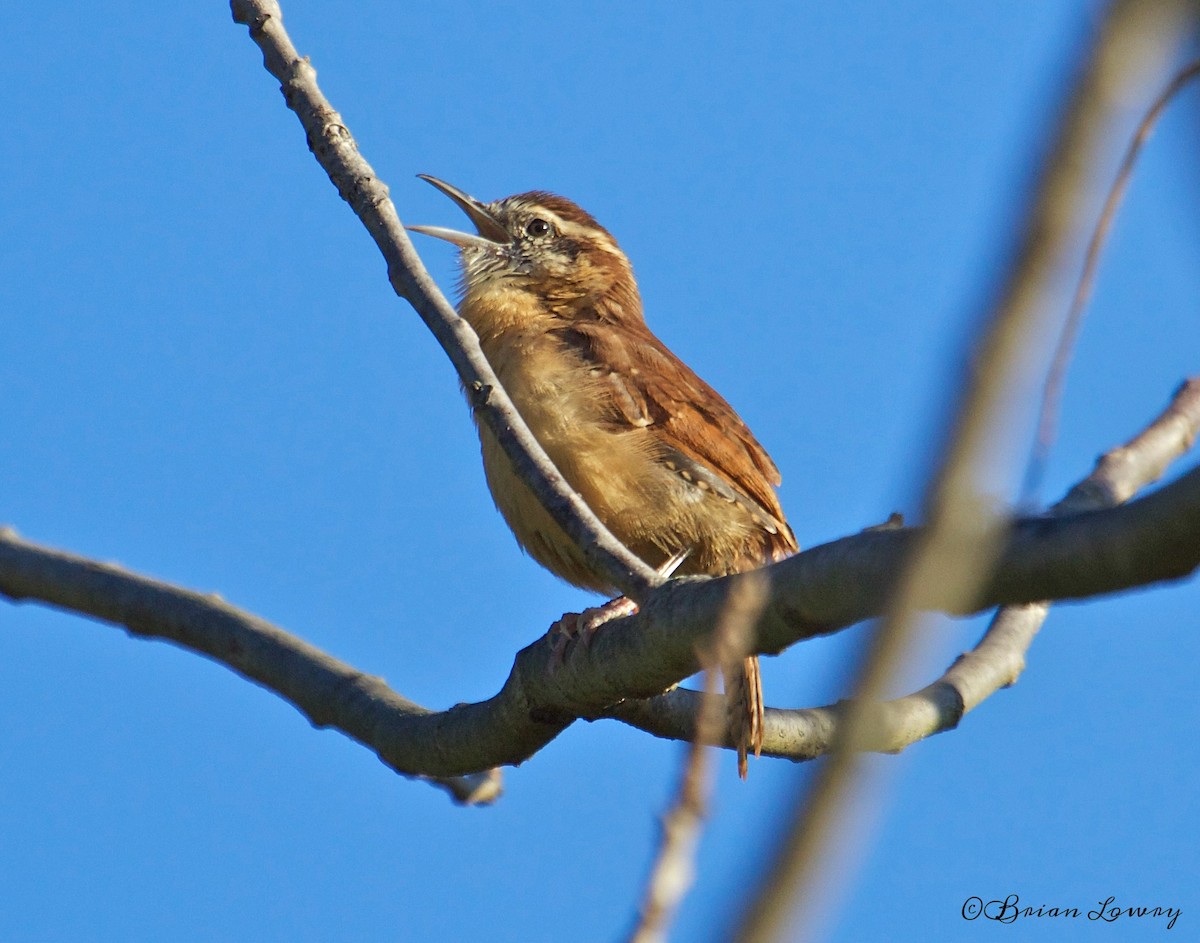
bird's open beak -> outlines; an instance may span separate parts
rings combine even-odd
[[[464,248],[474,246],[490,247],[511,242],[513,238],[483,203],[444,181],[425,174],[417,174],[420,178],[426,181],[449,197],[465,212],[477,229],[477,235],[437,226],[413,225],[405,226],[408,230],[442,239]]]

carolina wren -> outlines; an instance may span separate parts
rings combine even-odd
[[[435,177],[420,176],[455,201],[475,225],[476,235],[428,225],[409,229],[446,240],[460,247],[463,295],[458,310],[477,332],[485,354],[519,412],[560,472],[616,537],[653,568],[684,555],[679,573],[723,575],[754,568],[797,551],[797,544],[773,488],[780,481],[776,466],[729,404],[670,351],[647,327],[631,264],[609,232],[571,200],[536,190],[485,204]],[[518,476],[487,426],[477,423],[485,472],[494,501],[522,547],[544,567],[574,585],[604,593],[613,592]],[[762,749],[762,695],[758,659],[750,656],[741,670],[727,673],[732,735],[738,749],[740,774],[745,777],[748,751]]]

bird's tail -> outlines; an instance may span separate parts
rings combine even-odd
[[[727,720],[730,736],[737,748],[739,777],[743,779],[747,778],[749,753],[752,749],[756,756],[760,755],[763,739],[764,708],[759,660],[757,656],[751,656],[744,659],[740,665],[727,671],[725,681],[727,704]]]

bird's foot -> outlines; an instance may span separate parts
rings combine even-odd
[[[559,666],[564,663],[567,650],[572,643],[580,642],[587,650],[596,632],[609,621],[636,613],[639,609],[635,602],[626,597],[622,596],[609,601],[600,607],[591,607],[580,613],[566,613],[549,628],[548,633],[552,639],[553,665]]]

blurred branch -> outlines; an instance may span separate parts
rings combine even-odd
[[[816,889],[827,853],[853,791],[850,784],[858,769],[858,751],[877,737],[870,705],[882,699],[901,657],[918,628],[930,593],[941,595],[951,610],[974,599],[995,568],[1003,542],[1003,519],[979,500],[979,486],[988,444],[997,433],[1019,368],[1055,309],[1068,263],[1083,236],[1096,174],[1124,104],[1120,99],[1148,78],[1165,73],[1188,34],[1188,5],[1180,0],[1117,0],[1108,10],[1071,93],[1035,186],[1016,254],[968,365],[925,495],[928,529],[896,582],[884,616],[868,645],[827,762],[819,769],[807,794],[798,798],[785,833],[762,882],[749,894],[732,936],[741,943],[765,943],[779,939],[791,914],[803,914],[800,937],[812,932],[821,911]]]
[[[275,0],[231,0],[234,20],[249,27],[250,36],[262,51],[266,69],[280,81],[284,99],[303,125],[311,152],[373,238],[387,263],[389,280],[397,294],[412,305],[448,355],[476,412],[494,433],[516,469],[555,520],[584,552],[593,569],[631,598],[638,601],[664,580],[613,536],[556,469],[511,402],[480,348],[477,335],[449,304],[423,266],[397,214],[388,189],[361,154],[344,121],[320,91],[312,64],[298,53],[284,28],[279,4]]]
[[[663,818],[660,846],[648,880],[639,917],[629,939],[630,943],[660,943],[666,939],[668,929],[680,902],[694,881],[694,862],[701,829],[707,812],[710,775],[709,747],[719,742],[724,724],[726,702],[716,692],[716,680],[723,667],[740,664],[745,655],[752,626],[756,622],[766,598],[766,580],[749,578],[739,582],[730,594],[713,632],[712,644],[702,659],[705,663],[703,691],[697,696],[690,740],[676,797]]]
[[[893,754],[930,735],[956,728],[962,717],[998,690],[1015,682],[1024,668],[1026,652],[1049,611],[1049,603],[1039,602],[1001,608],[977,646],[957,659],[941,678],[912,695],[868,705],[870,737],[859,744],[860,749]],[[1092,473],[1077,485],[1050,512],[1056,516],[1113,507],[1162,476],[1169,464],[1187,452],[1200,432],[1200,378],[1181,385],[1166,410],[1135,438],[1100,457]],[[799,760],[812,759],[831,751],[846,710],[842,704],[812,709],[766,711],[764,753]],[[665,738],[688,739],[701,705],[696,691],[677,689],[655,699],[621,702],[608,715]]]
[[[1183,88],[1200,75],[1200,60],[1180,69],[1144,115],[1122,159],[1087,247],[1082,271],[1043,387],[1036,440],[1022,489],[1025,502],[1032,501],[1037,494],[1048,454],[1055,437],[1067,369],[1082,326],[1084,314],[1091,295],[1101,253],[1110,233],[1115,216],[1129,185],[1135,165],[1162,113]]]
[[[761,570],[715,580],[678,579],[651,593],[639,614],[608,623],[584,646],[570,648],[562,665],[545,636],[519,653],[504,688],[489,700],[434,713],[391,690],[380,678],[365,674],[213,594],[202,594],[131,573],[121,568],[32,544],[9,530],[0,530],[0,594],[14,601],[35,600],[121,626],[137,637],[162,638],[219,662],[291,702],[317,727],[332,727],[374,750],[387,765],[404,775],[449,778],[527,760],[576,719],[604,717],[621,700],[657,696],[701,668],[698,655],[739,583],[767,578],[770,592],[754,628],[753,652],[773,654],[802,639],[829,634],[881,613],[896,577],[923,536],[918,528],[863,532],[805,552]],[[1182,578],[1200,564],[1200,469],[1195,469],[1151,495],[1113,509],[1016,521],[1006,535],[995,571],[970,601],[930,586],[919,602],[926,608],[971,612],[1003,604],[1086,597]],[[766,733],[773,752],[784,753],[778,718],[771,710]],[[1146,461],[1141,450],[1105,460],[1138,468]],[[1196,419],[1190,411],[1171,420],[1190,435]],[[477,781],[454,785],[469,792]]]

